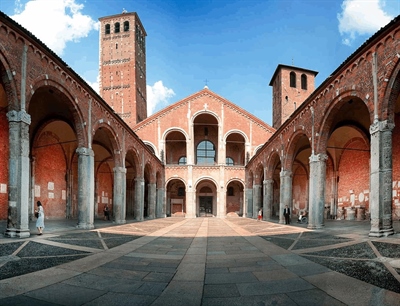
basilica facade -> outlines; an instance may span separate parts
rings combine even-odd
[[[60,58],[28,31],[0,12],[0,219],[7,220],[6,236],[27,238],[36,200],[42,202],[48,218],[57,220],[67,218],[77,219],[77,228],[93,228],[102,217],[104,205],[110,206],[114,223],[123,224],[130,218],[140,221],[151,218],[178,217],[254,217],[261,208],[264,220],[277,220],[283,224],[282,210],[287,204],[295,214],[307,213],[310,229],[322,227],[327,217],[343,222],[350,220],[366,220],[371,223],[370,235],[378,237],[393,234],[392,222],[400,218],[400,23],[399,16],[376,33],[361,46],[318,87],[314,88],[315,70],[279,64],[269,83],[273,88],[273,127],[206,87],[147,118],[146,108],[146,33],[137,13],[125,13],[100,18],[100,94],[96,92]]]

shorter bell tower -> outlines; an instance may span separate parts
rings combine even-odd
[[[293,66],[279,64],[276,69],[270,82],[269,85],[273,87],[273,128],[278,129],[291,115],[311,94],[315,88],[315,78],[318,72]]]

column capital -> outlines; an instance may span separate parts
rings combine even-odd
[[[76,153],[79,155],[83,155],[90,156],[94,157],[94,152],[91,148],[79,147],[76,149]]]
[[[115,173],[126,173],[127,171],[125,167],[114,167],[113,170]]]
[[[264,185],[271,184],[275,183],[274,182],[274,180],[272,179],[268,179],[263,181]]]
[[[386,120],[382,121],[377,121],[371,124],[370,129],[370,133],[371,135],[377,132],[392,131],[394,128],[394,123],[387,121],[389,120]]]
[[[324,153],[320,153],[318,154],[311,154],[310,158],[309,156],[309,161],[310,163],[315,162],[326,162],[328,158],[328,155]]]
[[[9,122],[23,122],[29,125],[31,124],[31,116],[23,110],[20,111],[12,110],[7,113],[7,117]]]
[[[281,170],[280,175],[280,177],[291,177],[292,175],[292,171],[288,170]]]

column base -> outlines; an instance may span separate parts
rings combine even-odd
[[[325,225],[323,224],[316,225],[310,224],[307,226],[307,229],[319,229],[324,228]]]
[[[391,229],[381,230],[371,230],[369,234],[369,237],[386,237],[394,234],[394,230],[392,227]]]
[[[30,237],[30,233],[29,229],[23,230],[21,230],[12,228],[10,229],[6,229],[6,231],[4,234],[5,237],[10,238],[26,238]]]
[[[94,225],[93,224],[81,223],[79,224],[77,224],[76,227],[78,229],[94,229]]]
[[[117,224],[126,224],[126,220],[115,220],[114,223]]]

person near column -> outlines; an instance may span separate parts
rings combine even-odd
[[[104,207],[104,220],[110,220],[110,214],[108,206],[108,205],[107,203]]]
[[[257,219],[259,221],[263,220],[262,219],[262,208],[259,208]]]
[[[45,228],[44,223],[44,210],[42,205],[40,201],[37,201],[37,208],[35,211],[36,214],[37,212],[37,217],[36,226],[38,230],[39,234],[37,235],[42,235],[43,233],[43,229]]]
[[[285,224],[290,224],[290,209],[287,204],[284,209],[284,212],[283,212],[285,219]]]

